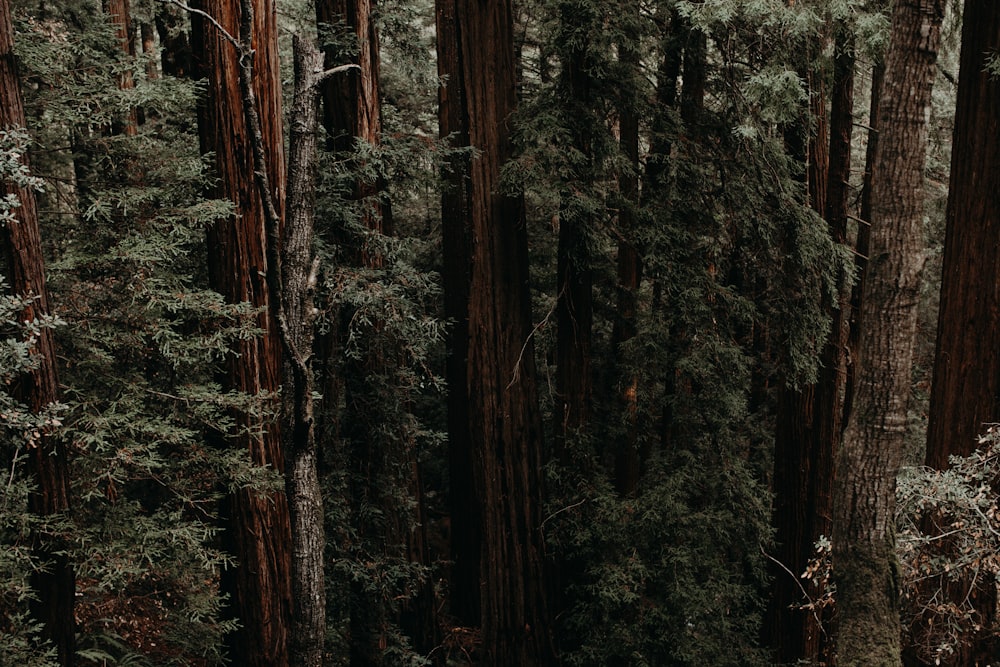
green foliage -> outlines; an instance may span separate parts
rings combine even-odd
[[[1000,460],[1000,432],[992,427],[979,441],[980,448],[967,457],[951,457],[949,468],[943,472],[924,467],[903,468],[897,484],[897,551],[901,569],[903,624],[908,646],[913,646],[921,658],[930,662],[944,660],[980,637],[994,636],[999,630],[995,618],[984,618],[980,610],[981,600],[996,595],[996,580],[1000,572],[1000,502],[996,491],[1000,484],[997,471]]]

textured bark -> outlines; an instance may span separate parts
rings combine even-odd
[[[926,460],[927,466],[941,470],[948,468],[950,456],[968,456],[978,447],[978,437],[989,425],[1000,421],[1000,359],[992,343],[1000,337],[1000,261],[994,247],[1000,232],[1000,148],[1000,81],[984,67],[986,57],[1000,49],[1000,4],[986,0],[966,0],[963,21],[962,46],[952,155],[936,351],[930,406]],[[978,584],[964,580],[949,588],[947,595],[961,595],[953,602],[961,604],[969,592],[986,635],[992,631],[998,601],[992,575]],[[990,640],[981,635],[941,663],[953,665],[987,664],[991,656]]]
[[[776,437],[774,485],[775,495],[773,520],[777,545],[776,557],[793,575],[783,569],[775,571],[765,631],[778,664],[792,664],[801,659],[813,664],[827,661],[830,647],[829,629],[824,627],[830,616],[825,610],[813,611],[792,608],[802,602],[802,585],[812,600],[820,598],[825,591],[806,581],[793,578],[805,570],[818,538],[831,534],[834,461],[843,430],[843,392],[846,380],[849,290],[844,291],[835,303],[825,304],[831,323],[830,336],[823,348],[818,382],[800,393],[783,391]],[[826,207],[822,212],[835,242],[847,243],[847,219],[853,114],[854,55],[848,27],[841,26],[837,29],[829,127],[829,153],[817,150],[826,137],[824,132],[813,137],[809,173],[814,182],[825,175],[827,184],[822,191],[810,184],[810,200],[815,208],[821,201]],[[814,103],[813,115],[820,111]]]
[[[834,564],[838,589],[838,663],[846,667],[900,665],[897,562],[895,558],[895,480],[900,462],[906,429],[922,257],[923,173],[928,132],[927,123],[944,7],[943,0],[897,0],[892,13],[892,40],[888,51],[879,125],[881,136],[874,166],[871,253],[866,272],[857,393],[838,460],[834,520]]]
[[[208,231],[210,282],[230,303],[247,302],[261,308],[257,323],[263,335],[237,343],[226,361],[225,386],[253,396],[275,393],[280,386],[281,358],[275,305],[267,286],[265,207],[256,184],[251,129],[247,124],[240,84],[240,65],[237,50],[212,24],[196,14],[192,16],[194,47],[201,73],[207,78],[207,91],[199,110],[199,127],[202,151],[214,153],[218,182],[214,195],[234,201],[239,215],[218,222]],[[290,557],[291,532],[286,494],[241,490],[228,497],[222,509],[226,519],[225,546],[237,558],[238,566],[223,573],[223,588],[230,596],[232,613],[242,626],[227,638],[233,664],[279,666],[288,664],[288,636],[291,610]],[[266,174],[279,221],[285,199],[280,96],[274,4],[269,0],[255,0],[251,40],[255,49],[253,89],[259,103],[263,143],[267,153]],[[285,471],[279,427],[247,413],[236,414],[239,434],[232,439],[249,450],[250,459],[257,465]],[[201,6],[232,36],[239,38],[244,31],[239,0],[221,0]]]
[[[67,555],[59,552],[67,547],[58,536],[36,529],[32,535],[33,553],[45,567],[33,573],[31,583],[37,598],[31,605],[32,616],[42,625],[42,637],[56,647],[59,665],[66,666],[74,663],[75,622],[74,611],[75,575]],[[50,314],[45,281],[45,272],[34,192],[8,183],[0,183],[0,195],[15,195],[21,205],[13,210],[14,221],[4,226],[1,236],[6,263],[5,274],[13,293],[23,297],[33,297],[34,301],[19,314],[19,321],[32,321]],[[29,497],[29,511],[43,517],[67,513],[70,509],[68,464],[64,443],[43,431],[40,441],[29,449],[28,467],[35,487]],[[13,43],[14,35],[9,0],[0,0],[0,130],[24,129],[26,125],[25,113]],[[33,353],[39,363],[36,369],[23,375],[12,389],[14,397],[26,404],[32,412],[39,413],[58,399],[58,382],[54,342],[51,328],[39,331]]]
[[[114,28],[122,52],[127,56],[134,57],[135,53],[134,37],[131,29],[130,0],[103,0],[103,9],[108,16]],[[113,129],[116,134],[123,134],[129,136],[136,136],[137,132],[138,118],[136,110],[133,106],[126,114],[124,118],[117,120]],[[119,88],[124,91],[134,90],[135,85],[133,75],[130,69],[126,69],[117,75]]]
[[[450,322],[446,344],[448,352],[446,369],[448,430],[450,545],[452,568],[449,596],[449,611],[462,626],[477,626],[480,621],[481,502],[473,476],[472,460],[473,440],[469,411],[470,400],[467,376],[469,345],[469,302],[472,266],[472,231],[468,221],[471,215],[470,161],[466,153],[457,153],[450,157],[443,173],[442,211],[445,318]],[[465,92],[462,84],[456,2],[436,2],[438,72],[444,83],[439,89],[439,126],[441,139],[450,138],[452,147],[458,148],[470,146]]]
[[[314,234],[319,85],[323,66],[323,56],[310,41],[296,37],[293,41],[294,55],[294,98],[290,121],[287,221],[281,233],[281,248],[271,248],[272,258],[280,252],[280,285],[273,285],[280,302],[279,326],[285,357],[283,384],[285,394],[284,441],[288,456],[287,489],[292,529],[292,621],[290,643],[290,663],[297,666],[321,667],[323,660],[326,594],[323,556],[325,548],[323,499],[318,474],[313,395],[314,375],[311,360],[314,338],[313,292],[316,279],[312,247]],[[271,281],[278,277],[272,270]]]
[[[878,115],[881,104],[881,92],[885,71],[885,62],[878,62],[873,66],[871,87],[869,117],[868,121],[870,129],[867,134],[865,165],[861,195],[860,213],[855,244],[855,256],[856,280],[851,292],[847,371],[844,402],[845,409],[843,418],[844,424],[849,420],[857,378],[857,365],[852,361],[857,359],[860,342],[861,307],[865,282],[865,269],[870,248],[872,209],[873,176],[875,160],[878,146]]]
[[[528,276],[527,238],[521,198],[499,193],[499,168],[510,155],[509,117],[515,105],[512,17],[510,0],[486,3],[463,0],[438,0],[440,62],[447,77],[447,93],[442,93],[441,134],[466,131],[478,154],[469,165],[465,204],[458,207],[466,216],[444,216],[443,231],[446,243],[469,249],[469,254],[456,260],[460,266],[446,265],[446,298],[468,295],[461,321],[467,320],[468,342],[464,378],[449,378],[463,383],[469,401],[467,430],[459,430],[451,448],[466,446],[471,435],[471,466],[476,495],[481,499],[481,587],[482,664],[487,665],[546,665],[554,660],[546,610],[541,533],[541,429],[534,361]],[[447,96],[458,93],[462,104],[453,106]],[[468,283],[462,283],[462,264],[468,267]]]
[[[194,56],[188,30],[188,22],[185,16],[171,5],[165,3],[159,5],[155,20],[155,28],[160,40],[161,48],[161,54],[160,61],[163,74],[182,78],[195,75],[193,60]]]

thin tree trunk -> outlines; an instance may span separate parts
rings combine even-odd
[[[471,469],[482,517],[481,580],[482,665],[548,665],[554,661],[546,604],[541,537],[542,465],[541,418],[537,397],[528,276],[527,237],[521,198],[500,193],[499,168],[510,156],[509,117],[515,106],[513,27],[510,0],[482,3],[469,0],[438,0],[440,62],[446,70],[448,93],[442,93],[441,134],[465,131],[479,154],[469,163],[466,204],[457,208],[467,215],[443,218],[443,234],[449,246],[465,247],[471,252],[458,260],[468,267],[469,282],[455,284],[450,273],[445,280],[445,292],[468,297],[461,320],[468,320],[468,343],[464,378],[450,378],[464,383],[469,402],[467,431],[460,431],[450,447],[467,446],[471,434]],[[461,104],[452,106],[447,96],[458,93]],[[454,278],[463,279],[461,267]]]
[[[838,663],[843,666],[895,666],[901,664],[897,565],[895,553],[895,480],[900,462],[906,429],[922,257],[923,173],[928,133],[927,122],[944,9],[943,0],[898,0],[893,8],[892,41],[888,52],[879,127],[881,135],[874,168],[871,252],[866,272],[857,391],[837,466],[833,545],[838,599]]]
[[[269,293],[265,277],[269,267],[266,255],[265,206],[254,180],[253,138],[245,116],[240,81],[239,52],[213,24],[196,14],[192,16],[195,53],[207,81],[207,92],[198,111],[202,151],[214,153],[218,181],[215,194],[235,202],[238,215],[215,224],[208,234],[210,284],[231,303],[248,302],[261,309],[256,322],[264,334],[238,343],[227,358],[226,387],[255,397],[273,394],[280,388],[281,360],[275,301]],[[227,521],[224,542],[239,564],[223,574],[223,590],[229,594],[232,614],[240,621],[240,627],[227,638],[233,664],[263,667],[289,665],[289,628],[291,620],[291,527],[285,493],[241,490],[230,495],[222,508]],[[263,141],[269,158],[262,174],[268,178],[279,221],[285,199],[279,75],[276,42],[276,17],[272,0],[254,0],[252,35],[244,35],[239,0],[219,0],[202,6],[232,37],[252,39],[255,51],[253,89],[260,106]],[[279,427],[243,411],[236,415],[238,432],[232,439],[248,449],[252,463],[279,471],[286,470]]]
[[[33,553],[43,567],[32,573],[31,581],[36,597],[31,606],[32,615],[42,626],[42,636],[56,648],[59,665],[63,667],[74,664],[75,628],[74,606],[75,592],[75,575],[61,538],[42,529],[34,529],[32,536]],[[14,294],[35,299],[20,313],[19,320],[29,322],[49,315],[44,264],[34,191],[9,183],[1,183],[0,194],[16,196],[20,205],[12,211],[14,220],[3,226],[2,239],[6,265],[6,275]],[[35,487],[29,496],[29,510],[42,518],[68,513],[70,506],[68,462],[64,444],[43,429],[40,440],[29,449],[28,467]],[[9,0],[0,0],[0,130],[24,129],[26,125],[24,105],[14,50],[14,35]],[[43,328],[38,332],[33,354],[38,363],[37,369],[23,375],[13,393],[36,414],[58,400],[58,382],[54,341],[51,329]]]
[[[280,257],[280,285],[272,285],[280,303],[280,329],[285,357],[283,386],[286,392],[284,429],[286,450],[288,454],[287,489],[292,527],[292,590],[293,602],[290,644],[290,663],[297,666],[321,667],[323,660],[326,594],[323,556],[325,549],[323,500],[318,474],[313,395],[314,379],[311,357],[314,340],[313,292],[317,277],[312,248],[314,230],[319,87],[324,57],[310,41],[297,37],[293,39],[295,81],[293,106],[290,121],[287,221],[281,233],[281,247],[271,249],[271,258]],[[271,280],[275,281],[277,272],[271,271]]]
[[[1000,136],[1000,87],[996,75],[985,69],[985,59],[1000,50],[1000,4],[986,0],[966,0],[963,18],[962,49],[954,130],[936,349],[927,439],[926,466],[941,470],[948,468],[950,456],[968,456],[978,447],[978,437],[989,425],[1000,421],[1000,359],[991,343],[1000,337],[1000,301],[995,286],[1000,283],[1000,261],[993,247],[1000,234],[1000,149],[995,137]],[[995,654],[995,619],[998,602],[994,575],[982,572],[978,582],[966,579],[950,583],[945,594],[961,596],[949,601],[960,605],[964,599],[971,600],[983,632],[975,634],[953,654],[944,656],[941,664],[956,665],[986,664]]]

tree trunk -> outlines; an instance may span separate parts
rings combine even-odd
[[[478,626],[480,622],[481,499],[473,477],[472,459],[473,439],[470,418],[470,399],[467,375],[469,348],[469,304],[472,266],[471,209],[470,159],[467,153],[456,152],[449,156],[442,175],[444,182],[442,199],[444,310],[448,322],[446,376],[448,391],[447,401],[450,540],[452,567],[449,595],[449,610],[461,626]],[[465,93],[461,77],[461,64],[457,28],[456,2],[450,1],[436,2],[438,73],[445,85],[439,86],[439,131],[442,139],[450,138],[450,145],[457,150],[470,145]]]
[[[995,74],[985,69],[986,57],[1000,49],[1000,4],[983,0],[966,0],[963,21],[962,46],[952,155],[936,351],[930,402],[926,465],[938,470],[947,469],[950,456],[968,456],[978,447],[978,437],[988,425],[1000,421],[1000,359],[990,342],[1000,337],[1000,298],[995,287],[1000,283],[1000,260],[993,248],[1000,232],[1000,146],[995,139],[1000,131],[1000,85]],[[949,591],[964,596],[970,591],[985,634],[992,633],[997,604],[994,577],[990,576],[978,585],[967,581]],[[960,665],[985,664],[991,656],[988,639],[980,635],[942,664]]]
[[[266,253],[265,207],[255,183],[252,138],[244,113],[238,50],[209,22],[196,14],[192,15],[194,48],[201,71],[207,79],[207,92],[199,109],[199,127],[202,151],[214,153],[218,181],[214,195],[235,202],[238,215],[217,223],[208,231],[210,284],[231,303],[248,302],[261,309],[256,322],[263,335],[238,342],[226,361],[226,387],[255,397],[276,393],[280,387],[281,357],[275,305],[265,279],[268,268]],[[224,542],[239,564],[223,574],[223,590],[230,595],[231,610],[241,626],[227,638],[233,664],[279,666],[289,664],[288,646],[291,605],[290,556],[291,530],[285,493],[241,490],[230,495],[222,508],[227,521]],[[280,220],[284,199],[284,160],[274,4],[271,0],[254,0],[253,46],[255,50],[253,88],[260,105],[263,139],[268,157],[266,172]],[[285,468],[279,427],[247,412],[240,412],[233,440],[248,449],[253,464],[284,472]],[[231,35],[240,38],[242,14],[238,0],[220,0],[202,6]]]
[[[129,0],[104,0],[103,5],[104,12],[108,15],[113,26],[122,51],[127,57],[135,57],[135,45],[131,27],[130,5]],[[137,136],[138,117],[136,109],[132,106],[122,119],[116,121],[113,128],[114,134],[123,134],[127,136]],[[126,68],[117,76],[119,88],[124,91],[129,91],[135,89],[135,83],[131,70]]]
[[[483,665],[547,665],[554,660],[546,609],[541,536],[541,419],[537,396],[528,275],[527,237],[521,198],[500,193],[499,168],[510,157],[509,118],[515,107],[513,28],[510,0],[486,3],[463,0],[438,0],[440,62],[447,77],[447,92],[442,93],[441,128],[444,135],[467,130],[469,142],[479,153],[469,164],[464,216],[445,215],[442,226],[447,247],[465,247],[470,253],[457,260],[468,267],[468,283],[462,283],[462,266],[446,265],[445,288],[449,302],[457,295],[468,297],[460,321],[467,320],[468,342],[464,378],[448,378],[462,382],[469,401],[467,430],[459,430],[451,448],[472,444],[470,455],[474,489],[481,502],[481,615]],[[450,96],[457,93],[462,104],[452,105]]]
[[[311,41],[293,37],[295,81],[293,106],[290,121],[287,220],[281,234],[281,248],[271,248],[271,258],[280,254],[280,285],[276,292],[280,305],[280,329],[285,357],[283,384],[285,395],[284,442],[289,458],[286,482],[292,528],[292,621],[290,643],[290,663],[297,666],[322,667],[325,630],[325,611],[326,599],[324,565],[325,542],[323,500],[318,474],[313,395],[314,379],[311,357],[314,340],[314,319],[313,296],[317,267],[314,263],[312,246],[314,230],[319,88],[323,57]]]
[[[843,667],[900,665],[900,626],[898,604],[898,567],[895,554],[895,479],[900,463],[906,428],[922,258],[923,174],[928,131],[927,123],[944,7],[943,0],[898,0],[892,12],[892,39],[888,53],[879,126],[881,135],[873,173],[873,200],[871,245],[862,307],[860,365],[855,401],[838,459],[834,520],[834,566],[837,579],[839,632],[837,642],[838,661]]]
[[[797,579],[813,556],[816,540],[831,533],[834,459],[842,434],[843,390],[846,379],[846,351],[850,289],[845,289],[836,303],[827,303],[826,310],[831,319],[831,334],[823,350],[818,382],[797,395],[782,390],[784,401],[779,408],[779,429],[776,439],[774,488],[775,496],[774,526],[776,530],[777,558],[786,568],[775,571],[766,626],[769,641],[778,664],[792,664],[801,659],[816,665],[829,659],[828,610],[801,610],[792,607],[803,602],[800,584],[814,601],[825,593],[807,580]],[[815,208],[821,201],[832,238],[839,244],[847,243],[847,218],[853,118],[854,55],[848,27],[837,26],[829,129],[829,153],[818,151],[826,132],[813,137],[810,164],[810,201]],[[812,184],[825,176],[827,185],[821,190]],[[820,113],[820,107],[813,103],[812,114]]]
[[[74,609],[75,575],[65,550],[68,546],[56,535],[50,534],[43,529],[34,530],[32,537],[34,555],[44,567],[34,571],[31,581],[36,597],[31,606],[32,615],[42,626],[42,637],[54,645],[61,667],[74,663],[75,625]],[[35,299],[18,317],[21,322],[30,322],[50,314],[35,196],[32,190],[5,182],[0,185],[0,195],[16,197],[20,205],[11,212],[15,219],[3,227],[2,239],[6,265],[6,275],[14,294]],[[28,466],[35,487],[29,497],[29,510],[42,518],[69,512],[69,473],[65,446],[60,440],[43,431],[37,445],[30,448]],[[24,106],[14,49],[14,35],[9,0],[0,0],[0,130],[24,129],[26,125]],[[58,382],[54,342],[51,328],[41,328],[32,354],[38,361],[37,369],[23,375],[13,391],[14,397],[23,402],[36,414],[58,400]]]

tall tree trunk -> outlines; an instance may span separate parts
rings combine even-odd
[[[941,470],[948,468],[950,456],[968,456],[978,447],[978,436],[986,430],[986,425],[1000,421],[1000,359],[991,343],[1000,337],[1000,299],[995,286],[1000,283],[1000,259],[992,249],[1000,233],[1000,147],[996,140],[1000,127],[1000,85],[995,74],[985,69],[985,57],[1000,50],[1000,4],[986,0],[966,0],[963,21],[962,46],[951,167],[938,328],[927,440],[926,465]],[[998,600],[993,576],[984,574],[980,583],[965,581],[948,592],[961,595],[956,604],[969,595],[986,635],[992,632]],[[962,665],[985,664],[991,656],[989,640],[981,635],[951,656],[946,656],[943,664]]]
[[[31,607],[32,615],[42,626],[42,636],[56,648],[60,666],[66,666],[74,663],[75,625],[74,609],[75,575],[61,540],[43,529],[35,529],[32,536],[33,553],[44,566],[33,573],[31,581],[36,597]],[[12,211],[13,220],[3,226],[2,241],[6,263],[5,272],[13,294],[34,299],[19,316],[20,321],[29,322],[49,315],[44,264],[34,191],[5,182],[0,185],[0,195],[15,195],[20,205]],[[70,507],[68,463],[64,443],[43,430],[37,445],[29,449],[28,467],[35,486],[29,497],[29,509],[38,516],[45,517],[67,513]],[[0,130],[24,129],[26,125],[24,105],[14,50],[14,35],[9,0],[0,0]],[[37,369],[23,375],[14,391],[14,397],[23,402],[36,414],[58,400],[58,382],[54,342],[51,329],[43,328],[39,332],[32,352],[38,363]]]
[[[875,161],[871,245],[862,307],[860,365],[855,401],[838,459],[833,533],[834,566],[837,579],[839,632],[837,642],[838,661],[843,667],[900,665],[900,632],[897,565],[895,553],[895,484],[906,428],[922,258],[923,173],[928,131],[927,124],[944,8],[944,0],[898,0],[892,11],[892,40],[888,52],[879,126],[881,136]]]
[[[465,0],[437,0],[439,59],[448,77],[440,116],[442,135],[467,132],[469,142],[479,153],[469,164],[465,204],[444,215],[443,232],[447,246],[467,249],[470,253],[445,267],[446,300],[468,296],[459,321],[467,322],[468,341],[463,378],[448,378],[463,383],[468,400],[468,426],[456,433],[451,448],[471,445],[470,458],[475,495],[480,501],[482,536],[480,553],[483,665],[545,665],[554,659],[547,618],[541,540],[542,465],[541,418],[538,404],[531,319],[526,229],[521,198],[502,194],[499,187],[500,166],[510,157],[509,118],[515,107],[514,62],[511,3],[507,0],[484,3]],[[453,105],[448,97],[457,94],[462,104]]]
[[[215,195],[235,202],[238,215],[215,224],[208,233],[210,282],[231,303],[247,302],[261,309],[256,322],[263,335],[239,342],[227,358],[226,387],[255,397],[274,393],[280,388],[281,358],[279,336],[275,321],[276,305],[267,287],[265,207],[255,182],[252,138],[244,113],[240,82],[239,52],[212,23],[197,14],[192,15],[194,48],[201,71],[207,79],[207,92],[198,111],[202,152],[214,154],[218,179]],[[291,612],[291,527],[285,493],[241,490],[230,495],[222,508],[226,518],[225,545],[237,559],[238,566],[223,573],[223,588],[230,596],[232,612],[241,626],[228,637],[231,661],[240,665],[279,666],[289,664],[288,641]],[[264,172],[272,185],[270,193],[281,219],[285,197],[276,19],[273,0],[254,0],[253,35],[242,35],[240,0],[221,0],[201,5],[231,36],[251,38],[255,50],[253,88],[259,102],[263,141],[269,158]],[[233,440],[248,449],[253,464],[284,472],[285,468],[279,427],[247,412],[240,412]]]
[[[802,610],[793,607],[803,602],[801,584],[812,599],[819,599],[825,591],[797,578],[812,557],[816,540],[831,533],[834,457],[842,436],[843,390],[846,379],[846,352],[850,289],[846,287],[836,302],[825,306],[831,320],[831,334],[823,349],[818,383],[797,394],[784,390],[776,440],[774,488],[775,496],[774,524],[778,546],[776,557],[788,571],[775,571],[765,630],[777,663],[790,665],[801,659],[813,664],[826,661],[829,648],[828,629],[823,626],[825,610]],[[841,25],[836,27],[834,70],[829,129],[829,152],[818,150],[826,134],[813,136],[810,164],[810,201],[815,208],[822,201],[831,236],[839,244],[847,243],[847,218],[853,118],[854,55],[848,27]],[[827,185],[821,191],[812,184],[825,176]],[[815,103],[811,106],[813,115],[822,110]]]
[[[355,509],[370,503],[379,506],[387,519],[380,526],[358,525],[358,535],[366,542],[365,549],[373,549],[388,559],[403,550],[410,562],[423,566],[429,565],[424,548],[426,524],[420,518],[424,501],[416,450],[403,436],[387,449],[379,430],[384,428],[385,387],[372,386],[369,378],[391,373],[403,356],[399,348],[371,350],[361,360],[347,360],[344,377],[347,411],[358,416],[344,433],[355,441],[351,450],[352,494]],[[360,66],[324,85],[324,121],[329,138],[328,147],[343,156],[355,153],[359,142],[375,147],[381,144],[382,124],[379,38],[376,23],[377,4],[371,0],[325,0],[316,4],[318,22],[331,26],[346,25],[355,41],[343,49],[327,48],[326,57],[327,66],[352,61]],[[401,603],[402,611],[395,620],[389,612],[390,603],[371,595],[362,582],[354,582],[351,606],[351,665],[385,665],[384,647],[393,622],[398,623],[418,652],[428,653],[437,645],[434,594],[431,580],[421,582],[414,597]],[[384,195],[387,185],[383,178],[370,179],[360,175],[354,180],[351,197],[360,208],[360,220],[365,230],[376,235],[392,232],[391,207]],[[350,261],[364,269],[378,269],[385,260],[366,240],[344,231]],[[399,493],[386,493],[386,488],[402,483],[413,495],[413,512],[405,511],[398,503]],[[348,167],[363,172],[366,166],[349,158]],[[353,313],[347,312],[340,318],[347,322]],[[372,328],[384,327],[377,321]],[[401,480],[399,470],[407,471]]]
[[[472,264],[471,209],[470,158],[466,152],[455,152],[449,158],[442,175],[445,182],[442,194],[444,309],[448,322],[446,379],[449,388],[447,401],[450,539],[452,570],[449,593],[449,610],[462,626],[478,626],[480,621],[480,553],[482,538],[481,502],[473,476],[472,460],[473,440],[470,417],[470,399],[467,375],[469,348],[469,305]],[[459,149],[470,146],[465,91],[460,77],[461,64],[457,31],[457,7],[454,1],[436,2],[438,73],[445,85],[439,86],[439,131],[442,139],[450,138],[452,148]]]
[[[326,628],[324,556],[325,548],[323,500],[318,474],[313,395],[314,376],[311,358],[314,340],[313,292],[317,277],[312,248],[314,231],[317,158],[318,105],[323,57],[311,41],[294,36],[293,40],[294,58],[294,99],[290,121],[287,220],[281,232],[281,248],[270,247],[269,263],[271,286],[280,303],[279,325],[285,358],[283,384],[285,394],[284,443],[289,457],[287,484],[292,530],[292,585],[293,607],[290,643],[290,663],[297,666],[322,667]],[[273,266],[280,253],[280,284],[274,284],[279,276]]]

